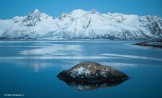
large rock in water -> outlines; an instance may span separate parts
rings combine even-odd
[[[86,85],[87,88],[87,84],[89,86],[93,86],[94,89],[94,85],[99,84],[103,86],[103,84],[106,85],[111,86],[122,82],[128,79],[129,77],[125,74],[124,73],[112,68],[108,66],[105,66],[95,62],[85,62],[78,64],[71,68],[72,69],[66,70],[65,70],[59,73],[57,77],[62,80],[69,84],[70,85],[77,87],[76,84],[81,85],[84,87]],[[84,86],[83,85],[84,83]]]

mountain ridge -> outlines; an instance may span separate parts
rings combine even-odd
[[[30,13],[26,16],[17,16],[12,19],[4,20],[0,20],[0,39],[7,39],[5,40],[12,39],[18,40],[22,39],[26,40],[30,39],[39,40],[59,40],[66,39],[64,40],[75,39],[116,39],[129,40],[150,39],[161,39],[162,37],[162,18],[157,16],[141,16],[130,14],[132,15],[128,15],[120,13],[103,13],[103,14],[93,9],[90,11],[85,11],[81,9],[73,10],[72,12],[68,13],[62,13],[60,17],[56,17],[50,16],[44,13],[42,13],[37,9],[32,13]]]

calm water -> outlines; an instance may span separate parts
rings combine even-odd
[[[0,98],[1,98],[6,94],[23,94],[25,98],[162,98],[162,85],[161,87],[162,79],[162,49],[153,48],[147,47],[143,47],[131,45],[133,43],[137,43],[134,41],[0,41]],[[98,88],[94,90],[84,90],[82,91],[68,85],[64,82],[60,80],[56,77],[58,73],[75,65],[83,61],[94,61],[102,63],[113,67],[124,72],[132,78],[124,82],[119,85],[111,87]]]

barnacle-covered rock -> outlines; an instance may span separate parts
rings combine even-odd
[[[65,70],[59,73],[57,77],[62,80],[68,83],[69,84],[73,83],[90,84],[100,84],[105,83],[110,84],[114,83],[114,84],[123,82],[124,81],[128,79],[129,77],[124,73],[112,68],[108,66],[102,65],[98,63],[94,62],[83,62],[81,63],[76,65],[70,69],[69,70]]]

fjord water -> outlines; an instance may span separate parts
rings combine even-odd
[[[0,41],[0,98],[4,97],[4,94],[23,94],[25,98],[109,98],[161,98],[162,96],[162,85],[161,87],[162,79],[162,49],[155,48],[149,47],[143,47],[132,45],[137,41],[113,41],[107,40],[101,41],[102,40],[98,41]],[[57,74],[63,70],[68,69],[77,64],[84,61],[94,61],[103,64],[111,66],[127,74],[130,78],[130,79],[118,85],[110,87],[99,88],[92,90],[84,90],[82,91],[68,85],[62,81],[57,78]]]

